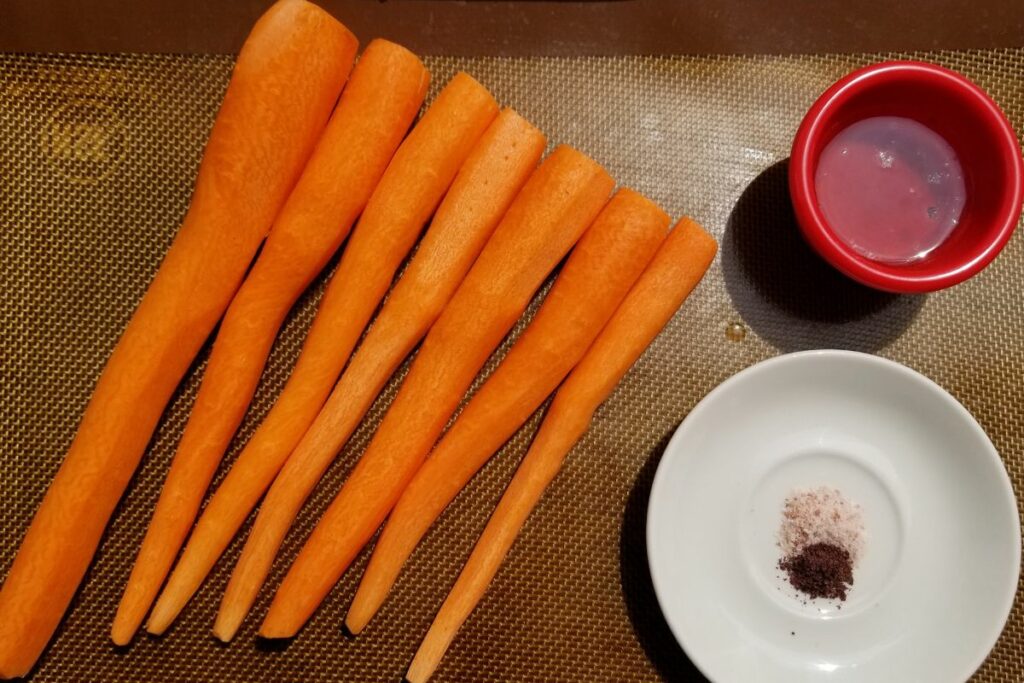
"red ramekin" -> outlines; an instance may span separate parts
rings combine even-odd
[[[872,288],[901,293],[920,293],[938,290],[960,283],[985,268],[1007,243],[1019,220],[1024,194],[1024,164],[1016,135],[1004,114],[985,92],[962,75],[936,65],[909,61],[879,63],[853,72],[830,87],[810,109],[797,131],[789,166],[789,186],[797,220],[806,240],[823,258],[847,276]],[[956,150],[964,175],[967,198],[957,227],[945,242],[920,261],[897,265],[881,263],[862,256],[837,237],[826,220],[818,204],[815,189],[815,174],[820,154],[835,135],[857,121],[876,116],[899,116],[916,120],[941,135]]]

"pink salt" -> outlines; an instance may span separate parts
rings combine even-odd
[[[863,553],[865,532],[861,508],[844,497],[840,491],[834,488],[822,486],[817,488],[794,491],[784,502],[782,523],[778,533],[778,544],[784,557],[794,557],[808,546],[818,543],[830,544],[845,549],[850,555],[852,561],[855,566]]]

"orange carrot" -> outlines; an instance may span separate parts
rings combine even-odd
[[[30,670],[56,628],[92,558],[110,516],[136,468],[168,400],[237,289],[260,244],[302,170],[342,88],[354,54],[355,42],[350,32],[321,9],[302,0],[283,0],[272,7],[257,23],[243,47],[204,154],[190,208],[176,238],[107,363],[66,456],[32,522],[0,592],[0,678],[22,676]]]
[[[224,316],[200,389],[114,620],[111,639],[120,646],[129,642],[145,616],[195,518],[207,486],[248,408],[277,332],[294,303],[340,245],[366,203],[422,103],[429,76],[415,55],[394,44],[379,40],[368,47],[299,180],[280,213],[257,260]]]
[[[411,665],[406,677],[410,683],[423,683],[430,678],[460,627],[481,599],[530,513],[559,469],[566,455],[589,427],[593,414],[676,311],[705,273],[718,249],[715,241],[694,222],[684,218],[668,237],[653,260],[596,340],[556,394],[537,436],[493,514],[464,568],[430,628]]]
[[[460,73],[446,86],[396,152],[368,202],[327,291],[296,368],[277,405],[282,407],[280,413],[296,419],[302,410],[315,415],[391,281],[396,270],[438,204],[473,145],[497,113],[497,104],[485,88],[468,76]],[[200,478],[204,490],[220,458],[201,451],[187,459],[183,477]],[[260,437],[258,448],[243,455],[243,464],[260,457],[263,446],[280,446],[284,431],[271,431],[269,443]],[[151,630],[158,631],[171,622],[162,614]],[[424,86],[425,72],[421,71],[416,88]],[[196,459],[204,469],[195,475]],[[358,166],[361,160],[354,154],[351,163]],[[371,92],[382,84],[367,83]],[[205,442],[200,434],[199,446]]]
[[[279,546],[306,497],[360,421],[392,373],[434,322],[539,160],[546,143],[544,135],[516,113],[506,110],[491,124],[461,168],[405,274],[398,282],[321,412],[270,489],[228,587],[213,633],[224,641],[230,641],[255,598]],[[235,513],[235,526],[222,525],[215,547],[198,535],[204,530],[202,519],[154,612],[150,627],[163,610],[178,611],[172,595],[190,595],[256,501],[250,499],[244,512]],[[204,564],[194,571],[192,547],[199,540],[206,542]],[[224,486],[208,507],[203,519],[210,515]],[[182,589],[178,585],[187,580],[191,582]]]
[[[405,380],[365,453],[302,549],[276,594],[260,632],[265,638],[291,637],[305,623],[385,517],[439,435],[480,368],[525,309],[539,285],[590,224],[607,201],[614,182],[600,166],[582,154],[565,146],[557,148],[528,181],[468,274],[428,334]]]
[[[351,633],[359,633],[382,605],[406,559],[435,520],[485,462],[519,429],[582,357],[653,256],[668,230],[670,218],[654,204],[635,192],[623,188],[612,199],[575,248],[538,313],[490,377],[471,400],[404,491],[384,527],[345,621]]]

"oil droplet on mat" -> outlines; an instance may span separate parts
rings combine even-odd
[[[733,322],[728,324],[725,331],[725,335],[728,340],[736,342],[742,341],[745,337],[747,333],[746,327],[742,324],[737,322]]]

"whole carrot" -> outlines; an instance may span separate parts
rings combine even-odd
[[[24,538],[0,594],[0,678],[22,676],[30,670],[59,623],[92,558],[110,516],[136,468],[168,400],[237,289],[255,253],[299,175],[320,134],[347,76],[354,50],[354,39],[347,29],[317,7],[302,0],[284,0],[271,7],[255,25],[240,54],[204,154],[189,211],[169,251],[103,370],[72,444]]]
[[[497,104],[485,88],[466,74],[458,74],[441,92],[394,155],[367,204],[321,304],[294,371],[270,416],[276,412],[291,423],[278,429],[276,420],[268,436],[255,435],[256,448],[243,454],[242,463],[265,464],[264,445],[281,449],[283,439],[309,423],[297,424],[306,412],[310,422],[332,386],[390,283],[399,265],[418,237],[473,145],[497,113]],[[151,629],[158,632],[171,622],[163,612]],[[216,461],[203,472],[204,488],[212,476]],[[369,83],[371,89],[381,84]]]
[[[429,76],[418,59],[402,47],[378,40],[366,49],[303,173],[274,224],[259,257],[225,314],[200,389],[122,598],[112,629],[112,641],[123,645],[130,641],[156,596],[194,520],[207,486],[249,405],[273,343],[288,311],[343,241],[370,196],[423,101]]]
[[[575,248],[537,314],[490,377],[476,393],[403,492],[380,535],[345,622],[351,633],[359,633],[383,603],[406,559],[435,520],[485,462],[520,428],[581,358],[653,256],[667,233],[670,218],[661,209],[634,191],[622,189],[611,200]]]
[[[546,143],[544,135],[512,110],[504,110],[487,129],[456,176],[406,272],[398,282],[326,404],[270,489],[228,586],[213,633],[225,642],[233,637],[259,591],[279,547],[302,503],[358,424],[389,377],[438,316],[540,158]],[[254,495],[241,503],[246,509],[238,510],[240,496],[223,504],[237,506],[227,514],[214,507],[225,490],[232,495],[231,477],[236,475],[251,485],[250,467],[236,466],[208,507],[149,622],[152,631],[155,618],[177,611],[179,603],[193,591],[256,501]],[[204,521],[213,514],[219,515],[204,527]],[[194,558],[205,552],[202,566]],[[194,544],[203,543],[193,554]],[[230,513],[230,524],[222,521]],[[210,542],[213,532],[220,536]]]
[[[441,432],[480,368],[521,314],[547,274],[568,251],[606,203],[614,182],[599,165],[575,150],[563,146],[556,149],[527,182],[478,259],[426,337],[407,376],[367,450],[312,533],[277,592],[259,633],[265,637],[278,638],[293,636],[307,620],[383,520]]]
[[[415,656],[406,677],[410,683],[423,683],[430,678],[459,629],[481,599],[530,513],[561,466],[567,453],[588,429],[594,413],[672,316],[706,272],[717,250],[716,242],[694,222],[684,218],[676,227],[602,332],[557,393],[532,445],[512,480]]]

